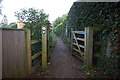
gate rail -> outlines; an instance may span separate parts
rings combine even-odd
[[[91,27],[85,27],[85,31],[75,31],[71,30],[72,34],[72,55],[74,55],[83,61],[86,66],[87,67],[91,67],[92,65],[92,60],[93,46],[93,28]],[[80,38],[76,36],[76,34],[79,35],[84,35],[84,38]],[[77,41],[81,41],[84,42],[84,45],[82,45]],[[73,52],[74,51],[80,54],[80,56]],[[83,52],[81,49],[82,47],[84,50]],[[79,49],[77,49],[73,46],[75,46]]]

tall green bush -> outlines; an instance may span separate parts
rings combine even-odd
[[[67,14],[63,15],[62,17],[58,17],[53,23],[53,28],[55,29],[54,32],[59,36],[60,36],[64,37],[65,35],[66,24]]]
[[[41,27],[42,25],[46,25],[47,27],[48,18],[48,14],[44,13],[44,12],[43,8],[42,10],[31,8],[27,9],[29,10],[25,9],[21,9],[20,11],[16,11],[15,14],[16,17],[20,17],[23,16],[25,20],[24,21],[24,22],[26,25],[24,28],[30,29],[31,33],[31,38],[32,40],[41,39]]]
[[[99,41],[101,42],[101,44],[100,46],[94,45],[94,51],[93,55],[97,55],[97,60],[96,58],[95,60],[96,56],[93,56],[93,60],[96,61],[96,65],[102,69],[105,73],[113,77],[119,77],[119,72],[120,62],[119,64],[120,58],[120,3],[116,2],[96,2],[90,2],[92,3],[86,2],[75,2],[71,8],[68,14],[67,22],[68,28],[68,35],[71,36],[71,28],[73,28],[73,30],[84,30],[85,26],[86,27],[92,26],[94,28],[98,28],[99,30],[99,32],[95,32],[94,30],[94,42]],[[110,56],[107,56],[108,47],[109,41],[110,43]]]

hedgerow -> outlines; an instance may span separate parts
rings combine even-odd
[[[93,61],[94,65],[102,69],[106,75],[108,75],[112,77],[120,77],[119,72],[120,62],[119,64],[120,58],[120,14],[120,3],[116,2],[96,2],[98,3],[94,2],[74,2],[74,3],[71,8],[68,14],[68,16],[66,20],[65,21],[67,22],[62,22],[65,24],[64,29],[66,25],[67,27],[68,32],[67,34],[70,39],[71,37],[71,28],[78,31],[80,30],[84,30],[85,27],[93,26],[91,27],[98,29],[98,31],[94,31],[94,34],[93,41],[95,44],[96,40],[98,42],[99,40],[100,44],[101,45],[94,45],[93,48],[94,48],[93,53]],[[59,28],[56,32],[60,30],[60,27]],[[65,34],[65,32],[66,31],[63,31],[64,33],[61,34]],[[63,25],[61,24],[57,26],[59,26]]]

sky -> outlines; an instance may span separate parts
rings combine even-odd
[[[25,8],[27,8],[25,9],[29,8],[44,9],[44,12],[47,14],[49,14],[49,18],[47,19],[49,19],[51,23],[58,17],[60,17],[64,14],[68,13],[73,3],[74,2],[78,0],[3,0],[2,3],[3,8],[2,9],[2,14],[5,14],[6,15],[8,20],[8,24],[12,22],[17,22],[17,18],[13,15],[15,15],[14,12],[16,11],[20,11],[20,9]],[[3,18],[1,17],[0,17],[1,20]]]

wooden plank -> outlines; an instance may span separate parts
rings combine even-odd
[[[26,30],[25,33],[25,39],[26,43],[25,41],[26,45],[26,58],[27,64],[26,68],[28,71],[28,75],[32,74],[31,73],[31,63],[32,65],[31,58],[31,39],[30,30]]]
[[[77,49],[74,48],[72,49],[80,53],[81,52]]]
[[[2,30],[0,30],[0,80],[2,79]]]
[[[72,31],[73,33],[82,34],[86,34],[88,32],[82,31]]]
[[[36,43],[41,42],[40,38],[39,40],[33,40],[32,39],[31,44],[35,44]]]
[[[77,39],[74,33],[73,34],[74,38],[78,48],[80,52],[81,52],[80,48],[78,44]]]
[[[86,48],[82,45],[78,45],[82,48]]]
[[[80,38],[76,38],[78,39],[76,40],[85,41],[85,39]]]
[[[10,28],[0,28],[0,30],[9,30],[13,31],[11,30],[16,31],[25,31],[27,29],[22,29]]]
[[[77,44],[76,43],[72,43],[72,44],[77,46]]]
[[[79,56],[80,55],[74,54],[73,55],[75,56],[79,59],[83,61],[84,61],[84,58]]]
[[[85,31],[88,32],[86,36],[87,36],[86,39],[87,40],[86,43],[86,65],[88,68],[92,67],[92,61],[93,47],[93,28],[91,27],[87,27],[86,26]]]
[[[42,54],[42,50],[41,52],[39,52],[35,54],[32,56],[32,60],[36,58]]]
[[[84,48],[86,48],[82,45],[79,45],[79,47]],[[75,43],[72,44],[77,46],[77,44]]]
[[[25,50],[26,52],[25,43],[25,31],[13,30],[2,30],[2,40],[3,38],[2,43],[2,51],[3,55],[2,53],[3,58],[2,59],[4,63],[2,64],[3,66],[2,65],[3,69],[2,69],[3,71],[3,78],[18,78],[22,77],[20,78],[26,77],[27,73],[28,69],[27,71],[26,55]]]
[[[83,52],[78,50],[78,49],[73,48],[73,50],[74,50],[80,53],[81,56],[85,54]]]
[[[42,69],[44,72],[47,68],[47,30],[46,26],[43,26],[42,29]]]
[[[74,38],[78,48],[80,54],[83,55],[84,55],[80,48],[78,43],[77,40],[77,39],[74,33],[73,34]]]

